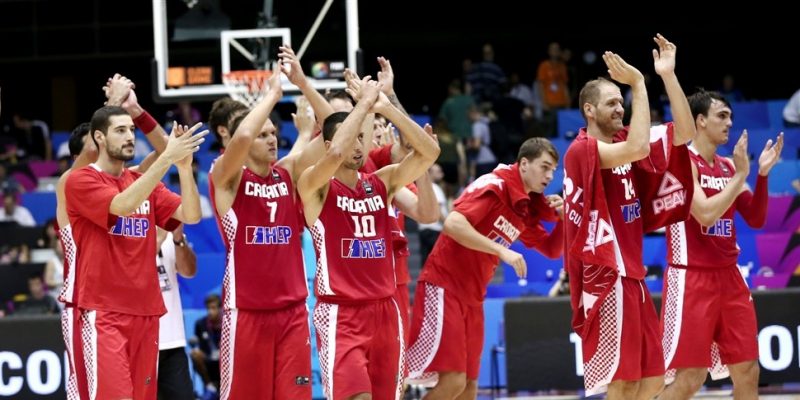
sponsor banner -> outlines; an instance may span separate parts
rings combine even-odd
[[[554,298],[527,298],[507,301],[504,307],[507,385],[509,391],[533,391],[554,389],[571,390],[583,390],[583,369],[580,337],[572,331],[570,324],[572,314],[568,297]],[[800,288],[753,292],[759,330],[758,336],[760,373],[760,384],[777,384],[797,382],[800,375],[800,315],[797,311],[797,306],[800,302]],[[656,306],[660,306],[660,295],[653,295]],[[714,383],[730,383],[730,379]]]

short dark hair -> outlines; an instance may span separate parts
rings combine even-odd
[[[215,293],[213,293],[206,296],[204,303],[207,307],[211,302],[217,303],[218,307],[219,306],[223,305],[221,299],[219,295]]]
[[[340,99],[348,102],[352,104],[354,104],[353,100],[346,91],[342,90],[336,90],[325,93],[324,98],[329,102],[334,99]]]
[[[553,144],[548,139],[539,137],[528,138],[521,146],[518,153],[517,162],[521,161],[524,158],[530,161],[534,160],[541,156],[545,152],[552,156],[556,163],[559,159],[559,155]]]
[[[579,96],[579,101],[578,106],[585,121],[588,123],[588,121],[583,108],[584,104],[588,103],[597,106],[600,100],[600,86],[606,84],[617,86],[615,83],[603,77],[598,78],[587,82],[581,90]]]
[[[100,130],[104,135],[106,134],[110,124],[110,119],[112,116],[123,115],[129,115],[127,111],[121,107],[115,106],[103,106],[95,111],[92,117],[90,125],[90,134],[93,141],[99,150],[99,144],[97,143],[93,133],[97,130]]]
[[[224,97],[217,100],[212,104],[212,108],[209,114],[209,118],[208,122],[209,128],[221,144],[222,139],[220,135],[217,131],[217,127],[221,125],[229,128],[232,134],[234,130],[229,127],[233,116],[246,114],[249,109],[246,105],[229,97]]]
[[[322,132],[323,136],[323,139],[327,141],[332,140],[333,137],[337,128],[337,125],[342,123],[347,117],[350,114],[346,112],[335,112],[330,115],[324,120]]]
[[[81,152],[83,148],[84,144],[84,138],[90,131],[91,126],[89,122],[83,122],[74,128],[71,133],[68,144],[71,157],[77,157]]]
[[[714,91],[708,91],[703,88],[698,88],[698,90],[687,98],[693,118],[696,119],[698,115],[702,114],[702,115],[707,116],[711,105],[715,100],[721,102],[730,109],[731,106],[728,100],[718,92]]]

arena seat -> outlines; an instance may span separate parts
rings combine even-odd
[[[42,225],[50,219],[55,217],[56,213],[56,205],[57,201],[55,192],[27,192],[22,194],[22,198],[21,205],[25,206],[30,211],[34,218],[37,225]]]

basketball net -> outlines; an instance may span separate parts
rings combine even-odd
[[[267,82],[273,71],[265,70],[242,70],[240,71],[232,71],[223,75],[223,80],[230,97],[245,104],[251,109],[264,98],[269,89]]]

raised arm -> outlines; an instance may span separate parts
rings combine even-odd
[[[311,85],[303,71],[300,62],[292,48],[288,45],[279,46],[279,52],[278,56],[281,60],[281,69],[286,75],[291,83],[298,87],[309,102],[313,109],[320,124],[330,115],[334,112],[333,108],[324,97]]]
[[[153,147],[157,154],[161,154],[166,147],[167,139],[167,133],[159,123],[145,110],[139,105],[135,90],[135,84],[129,79],[119,74],[115,74],[113,77],[109,78],[103,89],[107,98],[106,104],[120,106],[125,109],[132,118],[135,124],[145,135],[148,141]]]
[[[611,78],[621,83],[631,86],[633,96],[632,105],[632,112],[627,140],[617,143],[606,143],[598,140],[598,149],[601,167],[605,169],[612,168],[637,161],[649,156],[649,136],[650,120],[647,93],[643,77],[640,71],[626,62],[618,55],[608,51],[603,55],[603,59],[606,64]]]
[[[370,81],[370,77],[364,77],[359,89],[361,96],[356,106],[337,129],[324,156],[313,165],[302,173],[297,184],[297,190],[303,202],[305,211],[304,215],[308,225],[313,225],[319,216],[326,193],[330,178],[334,175],[346,156],[351,152],[356,142],[359,138],[361,125],[369,110],[376,101],[380,88],[378,82]]]
[[[382,92],[386,95],[391,104],[393,105],[404,114],[409,115],[406,111],[399,101],[399,100],[394,89],[394,82],[395,76],[390,61],[384,57],[378,57],[377,59],[378,63],[381,68],[377,75],[379,82],[383,84]]]
[[[180,159],[174,163],[178,171],[179,176],[181,199],[181,204],[171,217],[182,222],[192,224],[199,222],[202,217],[202,211],[200,203],[200,198],[192,167],[193,153],[198,150],[194,150],[186,156]],[[173,125],[173,132],[175,136],[191,135],[191,131],[195,130],[201,127],[203,123],[199,122],[190,130],[188,126],[180,126],[176,121]],[[201,133],[207,134],[209,130],[205,130]]]
[[[402,188],[395,193],[394,202],[398,209],[407,216],[420,223],[432,223],[436,222],[441,218],[439,205],[432,187],[432,183],[426,172],[416,183],[418,190],[418,195],[406,187]]]
[[[300,96],[295,100],[296,112],[291,114],[295,126],[298,132],[298,135],[287,157],[288,157],[298,154],[304,150],[314,138],[313,136],[316,123],[313,112],[308,101],[304,96]]]
[[[675,130],[675,134],[673,144],[677,146],[687,143],[693,139],[696,133],[695,121],[692,115],[691,110],[684,92],[679,83],[675,73],[676,55],[676,45],[670,42],[661,34],[657,34],[654,40],[660,49],[653,49],[654,68],[656,72],[661,78],[664,84],[672,112]]]
[[[752,227],[757,228],[762,228],[766,220],[768,197],[768,175],[771,169],[778,161],[783,147],[783,133],[780,133],[776,142],[768,140],[759,158],[759,163],[758,176],[754,190],[751,193],[747,188],[737,197],[736,204],[737,209],[747,224]]]
[[[190,159],[189,166],[191,165],[191,156],[199,147],[208,131],[203,131],[197,134],[192,135],[202,124],[197,124],[186,132],[176,132],[175,127],[171,134],[165,150],[145,173],[131,185],[113,198],[109,207],[109,213],[118,216],[126,216],[132,214],[150,194],[166,173],[170,166],[187,157]],[[183,222],[193,222],[178,218]],[[199,213],[199,199],[197,207]],[[180,178],[183,182],[183,174]],[[178,130],[183,129],[176,126]]]
[[[260,132],[272,110],[282,96],[279,67],[276,66],[267,83],[269,87],[267,94],[245,117],[237,128],[228,143],[224,154],[215,163],[212,173],[212,178],[216,187],[228,188],[231,184],[241,173],[242,167],[247,159],[251,145]]]
[[[396,126],[405,140],[414,150],[398,164],[387,166],[377,173],[387,185],[390,197],[399,188],[412,182],[423,174],[435,162],[441,150],[433,134],[429,134],[406,115],[389,102],[385,95],[381,94],[380,98],[373,109],[384,116]]]
[[[740,137],[735,146],[733,155],[735,171],[734,175],[722,191],[711,197],[707,197],[702,188],[699,181],[697,168],[693,162],[692,167],[694,184],[695,188],[690,211],[692,216],[703,226],[711,226],[728,210],[742,190],[742,188],[749,173],[749,163],[747,149],[747,132],[745,131]]]
[[[407,188],[402,188],[395,194],[394,201],[400,210],[405,214],[416,221],[422,223],[433,223],[442,218],[440,207],[433,188],[433,183],[427,170],[415,182],[418,191],[417,195]],[[430,124],[426,124],[423,129],[438,142],[437,138],[434,134]]]

